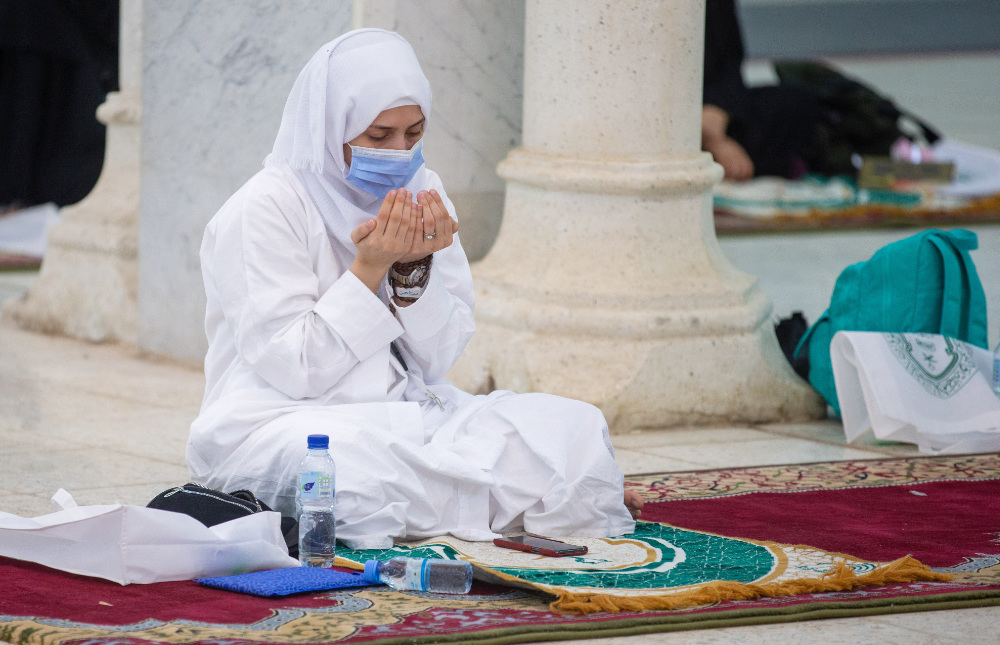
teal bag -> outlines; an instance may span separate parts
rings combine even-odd
[[[874,254],[871,259],[847,267],[837,279],[829,308],[807,331],[794,351],[797,358],[806,349],[809,361],[809,381],[839,416],[840,411],[831,363],[830,342],[837,331],[863,331],[933,333],[965,341],[982,348],[987,349],[987,319],[985,294],[969,252],[978,246],[976,233],[956,228],[949,232],[929,230],[885,246]]]

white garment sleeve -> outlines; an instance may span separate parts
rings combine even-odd
[[[458,359],[470,339],[475,327],[473,316],[474,299],[471,272],[466,255],[456,235],[452,245],[435,253],[428,282],[422,295],[411,306],[395,308],[404,330],[398,341],[419,366],[425,381],[430,382],[444,377]]]
[[[217,226],[212,271],[226,321],[233,333],[238,354],[264,381],[293,399],[317,397],[333,387],[353,367],[387,345],[402,333],[402,328],[386,307],[353,273],[347,271],[322,294],[309,247],[311,241],[306,230],[304,208],[296,196],[250,192],[235,208],[240,209]]]

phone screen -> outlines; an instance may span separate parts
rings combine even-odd
[[[578,551],[584,548],[563,542],[527,535],[504,538],[508,541],[516,543],[524,544],[528,546],[543,548],[558,552],[571,551]]]

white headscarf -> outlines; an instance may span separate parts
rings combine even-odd
[[[398,34],[380,29],[359,29],[347,33],[323,46],[309,61],[296,80],[286,103],[277,137],[271,153],[265,160],[265,166],[284,165],[294,170],[321,213],[330,232],[349,252],[357,252],[350,238],[351,232],[364,221],[376,215],[382,200],[356,187],[345,179],[349,169],[343,155],[343,144],[362,134],[382,111],[405,105],[419,105],[426,123],[430,115],[431,101],[430,87],[408,42]],[[406,186],[413,192],[430,188],[430,174],[423,165]]]

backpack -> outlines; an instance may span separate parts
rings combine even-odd
[[[860,331],[932,333],[962,340],[982,348],[987,349],[987,321],[985,294],[969,252],[977,248],[977,235],[971,231],[956,229],[949,232],[928,230],[885,246],[874,254],[871,259],[847,267],[837,279],[829,307],[803,337],[795,351],[795,358],[809,358],[808,380],[839,416],[840,412],[830,357],[830,343],[836,331]]]
[[[933,144],[940,138],[939,134],[925,123],[902,109],[870,87],[818,62],[786,60],[774,62],[774,69],[781,83],[799,87],[812,96],[818,105],[819,114],[812,137],[801,152],[810,171],[829,176],[838,175],[857,176],[856,156],[889,156],[891,145],[902,137],[913,141],[919,137],[903,131],[900,118],[904,117],[914,124],[926,144]]]

